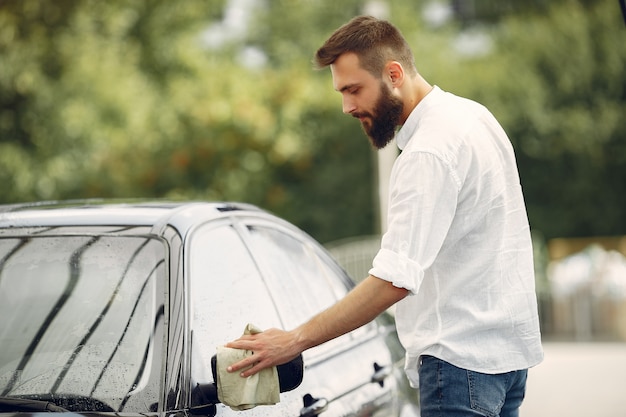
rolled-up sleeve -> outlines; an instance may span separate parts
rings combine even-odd
[[[425,276],[425,271],[432,265],[447,235],[454,217],[458,199],[459,181],[449,162],[432,153],[426,152],[402,153],[396,161],[391,175],[388,218],[388,229],[383,236],[380,249],[374,259],[369,274],[390,282],[395,286],[404,288],[413,293],[417,293]]]
[[[385,280],[391,282],[394,286],[407,289],[412,293],[416,293],[423,278],[424,274],[423,268],[417,263],[405,256],[400,255],[388,249],[381,248],[374,259],[373,266],[369,272],[372,275]]]

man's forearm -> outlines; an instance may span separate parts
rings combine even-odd
[[[293,330],[297,345],[301,351],[318,345],[356,329],[370,322],[392,305],[406,296],[408,292],[405,288],[399,288],[386,281],[369,275],[365,280],[358,285],[342,299],[326,310],[315,316],[309,321]]]
[[[408,294],[406,289],[395,287],[390,283],[375,277],[369,276],[333,306],[315,316],[311,320],[291,331],[272,329],[253,335],[246,335],[225,345],[228,347],[253,351],[252,355],[228,367],[228,372],[234,372],[242,370],[241,375],[245,377],[251,376],[263,369],[285,363],[304,351],[349,332],[371,321],[385,310]]]

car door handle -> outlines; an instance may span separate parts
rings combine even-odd
[[[305,394],[303,398],[304,407],[300,411],[300,417],[311,417],[316,416],[320,414],[325,411],[328,407],[328,400],[324,398],[316,398],[309,394]]]
[[[376,362],[373,364],[374,368],[374,373],[371,378],[371,383],[378,383],[382,388],[384,385],[384,381],[387,377],[391,375],[392,371],[392,366],[381,366]]]

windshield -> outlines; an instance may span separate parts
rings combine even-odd
[[[127,236],[31,236],[0,238],[0,395],[50,400],[71,410],[138,411],[125,407],[134,394],[145,390],[151,369],[149,362],[154,346],[153,334],[158,318],[156,292],[158,277],[165,275],[165,246],[160,241],[145,237]]]

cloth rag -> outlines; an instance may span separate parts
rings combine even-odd
[[[230,373],[225,369],[230,365],[252,355],[253,351],[229,348],[221,346],[217,348],[217,372],[218,400],[236,411],[251,409],[259,405],[272,405],[280,402],[280,395],[278,373],[276,367],[267,368],[250,377],[244,378],[240,376],[240,372]],[[244,336],[262,332],[255,326],[249,323],[244,330]]]

